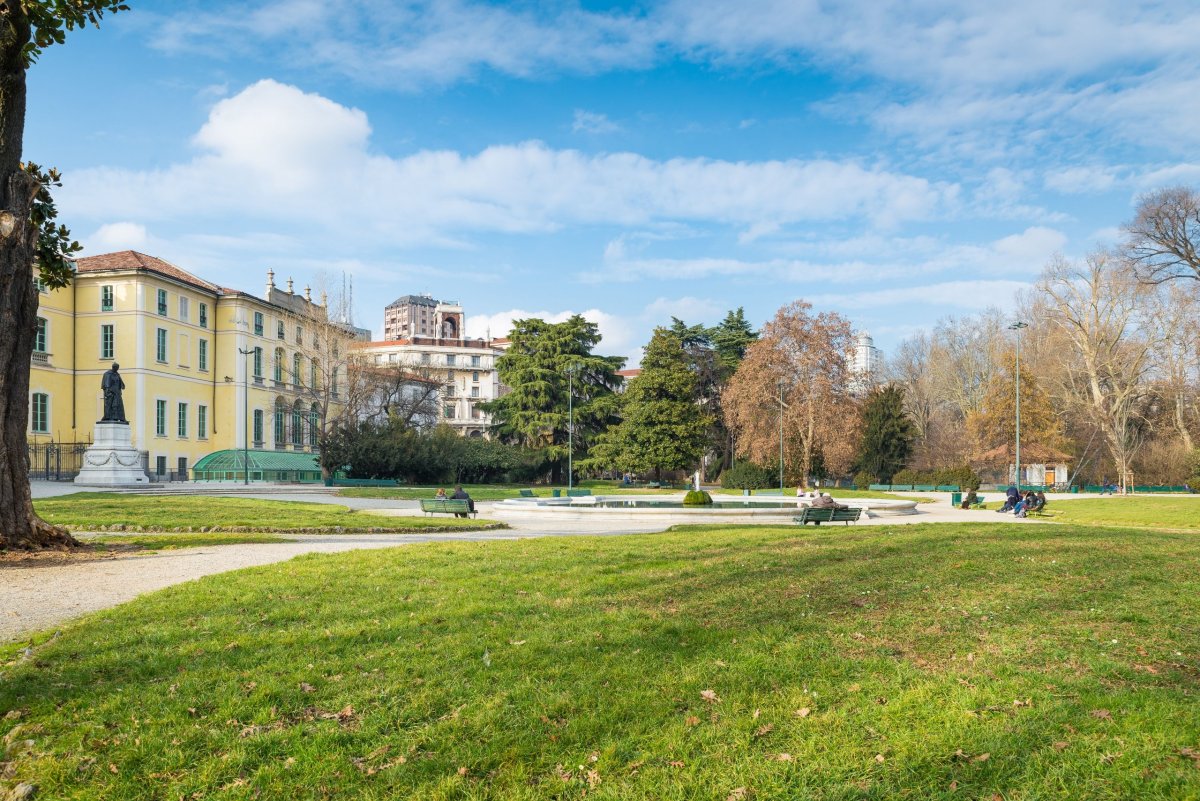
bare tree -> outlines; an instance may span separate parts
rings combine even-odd
[[[371,354],[358,354],[353,366],[361,373],[360,382],[368,394],[360,407],[360,418],[379,422],[389,419],[396,420],[406,427],[422,429],[436,425],[439,419],[441,393],[444,381],[437,377],[432,366],[420,363],[415,354],[387,354],[387,358],[377,361]]]
[[[1159,284],[1179,278],[1200,279],[1200,194],[1190,188],[1180,186],[1162,189],[1139,197],[1135,218],[1123,227],[1127,237],[1123,253],[1130,261],[1139,280],[1146,283]]]
[[[1153,366],[1152,355],[1161,337],[1149,303],[1150,287],[1136,281],[1127,264],[1106,252],[1097,252],[1080,264],[1059,258],[1047,267],[1037,288],[1045,300],[1047,320],[1063,334],[1072,351],[1059,354],[1062,361],[1053,368],[1062,374],[1061,386],[1065,394],[1094,419],[1105,438],[1111,457],[1122,481],[1127,477],[1132,459],[1142,441],[1142,401],[1148,390],[1147,378]]]
[[[1166,417],[1170,422],[1170,428],[1179,438],[1184,448],[1189,451],[1195,446],[1191,431],[1197,420],[1197,392],[1200,387],[1200,286],[1175,284],[1161,289],[1150,296],[1151,318],[1157,322],[1161,332],[1161,342],[1153,352],[1154,373],[1162,395]]]

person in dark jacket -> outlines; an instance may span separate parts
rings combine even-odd
[[[829,493],[823,493],[813,500],[810,506],[814,508],[845,509],[849,508],[847,505],[838,503],[831,497]]]
[[[468,501],[468,507],[471,513],[475,512],[474,500],[470,498],[469,494],[465,492],[461,485],[455,485],[454,492],[451,497],[451,499]],[[468,517],[468,513],[456,513],[455,517]]]

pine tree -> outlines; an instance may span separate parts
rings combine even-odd
[[[640,374],[631,381],[620,402],[621,422],[601,435],[593,450],[590,464],[635,472],[653,471],[657,481],[663,471],[690,470],[698,465],[705,449],[712,420],[696,401],[696,377],[679,337],[667,328],[656,328],[645,350]]]
[[[601,340],[597,325],[577,314],[562,323],[554,324],[535,318],[514,321],[508,351],[496,361],[499,380],[512,390],[498,399],[480,405],[493,416],[493,431],[503,441],[542,451],[553,466],[551,480],[557,483],[563,480],[563,468],[572,439],[576,454],[585,453],[595,435],[613,423],[613,394],[620,381],[616,373],[624,364],[624,358],[593,355],[592,350]],[[574,437],[568,435],[568,422],[574,420]]]
[[[856,459],[856,469],[867,472],[878,483],[889,483],[893,475],[904,467],[911,454],[914,436],[914,427],[905,409],[904,389],[895,385],[889,385],[873,391],[866,400],[862,413],[862,437]]]
[[[731,376],[744,356],[747,348],[759,338],[759,333],[754,331],[744,316],[743,306],[734,311],[729,311],[721,323],[708,332],[719,359]]]

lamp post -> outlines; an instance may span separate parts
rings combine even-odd
[[[569,408],[568,431],[568,493],[573,487],[573,381],[573,377],[577,367],[577,363],[573,362],[566,368],[569,384],[569,391],[568,400]]]
[[[780,409],[779,418],[779,482],[781,495],[783,494],[784,484],[784,411],[785,407],[784,398],[784,380],[782,377],[778,380]]]
[[[1020,470],[1021,466],[1020,449],[1020,354],[1021,330],[1028,327],[1026,323],[1017,320],[1007,328],[1016,331],[1015,386],[1015,468],[1016,486],[1019,492],[1021,479]]]
[[[248,457],[249,443],[249,405],[248,401],[249,391],[249,377],[250,369],[243,358],[244,378],[244,405],[243,446],[243,463],[244,485],[248,487],[249,481]],[[246,349],[238,348],[238,352],[245,357],[254,353],[254,348]]]

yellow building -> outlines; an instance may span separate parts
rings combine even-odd
[[[258,463],[286,464],[288,460],[260,458],[263,453],[313,453],[320,423],[337,405],[339,337],[331,334],[324,306],[313,301],[308,288],[303,295],[277,288],[269,271],[265,299],[212,284],[160,259],[130,251],[78,259],[74,281],[65,288],[40,293],[38,331],[31,367],[31,406],[29,440],[32,445],[87,441],[104,410],[100,376],[116,361],[125,382],[124,403],[135,447],[147,454],[147,469],[152,477],[184,478],[200,458],[226,449],[259,451]],[[311,457],[292,462],[312,464]]]

